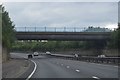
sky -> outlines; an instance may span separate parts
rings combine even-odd
[[[5,2],[4,5],[7,11],[8,11],[12,21],[13,21],[17,28],[18,27],[54,27],[78,27],[82,28],[90,26],[100,27],[115,28],[117,27],[118,19],[118,3],[116,2]]]
[[[7,2],[118,2],[120,0],[2,0],[0,1]]]

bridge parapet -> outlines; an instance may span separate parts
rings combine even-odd
[[[111,32],[16,32],[16,38],[19,40],[83,40],[81,41],[86,40],[110,40],[110,38]]]
[[[97,27],[93,28],[95,27],[87,27],[89,28],[85,27],[81,27],[83,28],[77,27],[15,27],[15,30],[18,32],[111,32],[116,29],[103,28]]]
[[[16,32],[16,38],[19,40],[110,40],[111,33],[113,30],[106,28],[98,28],[100,27],[96,28],[91,27],[87,28],[77,28],[79,27],[69,28],[64,27],[62,28],[55,28],[51,27],[53,28],[48,27],[50,28],[46,27],[17,27],[15,28]]]

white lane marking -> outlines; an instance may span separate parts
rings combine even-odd
[[[68,65],[67,68],[70,68]]]
[[[81,71],[77,69],[76,72],[80,72]]]
[[[35,72],[37,68],[37,64],[32,60],[31,60],[34,64],[35,65],[34,69],[31,74],[30,74],[26,80],[29,80]]]
[[[28,58],[24,57],[22,57],[26,59]]]
[[[90,64],[94,64],[96,63],[92,63]]]
[[[97,76],[92,76],[92,78],[97,79],[101,79],[97,77],[95,77]]]
[[[113,67],[117,67],[119,66],[115,66]]]
[[[63,65],[62,63],[61,65]]]
[[[102,64],[98,64],[96,65],[100,65]]]

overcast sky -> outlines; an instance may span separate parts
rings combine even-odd
[[[6,9],[9,13],[12,20],[16,26],[17,27],[45,27],[43,26],[50,27],[84,27],[93,26],[98,27],[98,26],[102,27],[106,27],[111,28],[117,27],[118,19],[118,3],[116,2],[15,2],[6,2],[8,3],[4,3]]]

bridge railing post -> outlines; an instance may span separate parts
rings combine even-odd
[[[86,28],[84,27],[83,31],[85,32]]]
[[[26,26],[25,28],[25,33],[26,31]]]
[[[46,26],[45,28],[45,33],[46,31]]]
[[[36,31],[36,26],[35,28],[35,33]]]
[[[64,27],[64,32],[66,32],[66,27]]]
[[[74,32],[76,32],[76,27],[74,27]]]
[[[56,26],[55,28],[55,33],[56,31]]]

